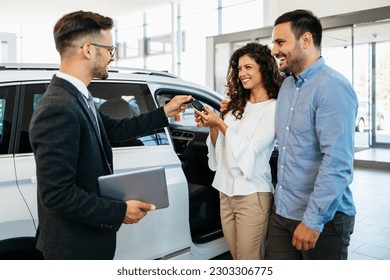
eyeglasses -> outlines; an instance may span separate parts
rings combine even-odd
[[[111,46],[105,45],[94,43],[88,43],[91,45],[107,49],[109,52],[112,58],[113,57],[114,57],[115,54],[117,49],[115,46]],[[81,48],[83,47],[82,45]]]

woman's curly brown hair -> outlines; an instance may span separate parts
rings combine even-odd
[[[233,52],[229,61],[229,65],[227,73],[227,95],[230,99],[226,110],[221,113],[222,119],[230,110],[237,119],[241,119],[244,112],[244,109],[250,95],[250,90],[244,88],[238,74],[238,70],[239,58],[245,55],[247,55],[253,59],[259,66],[263,82],[268,94],[271,99],[276,99],[282,80],[283,80],[278,70],[276,59],[271,54],[271,50],[266,46],[253,42],[251,42]]]

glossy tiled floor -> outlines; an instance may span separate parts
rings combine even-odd
[[[357,210],[355,225],[355,230],[352,236],[351,243],[349,249],[349,259],[356,260],[390,260],[390,170],[389,166],[390,162],[390,149],[371,149],[357,152],[355,156],[355,171],[354,180],[351,187],[354,197]]]

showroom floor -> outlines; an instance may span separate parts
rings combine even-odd
[[[349,259],[358,260],[390,260],[390,149],[368,149],[355,153],[355,173],[354,180],[351,186],[355,201],[357,210],[355,225],[355,230],[352,236],[351,244],[349,248]]]

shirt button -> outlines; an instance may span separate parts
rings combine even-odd
[[[282,170],[284,167],[284,165],[281,165]]]
[[[297,87],[296,90],[299,91],[299,87]]]
[[[292,111],[295,109],[292,107],[289,109]]]
[[[289,130],[289,127],[287,125],[286,130]]]
[[[284,145],[282,149],[285,150],[286,148]]]

